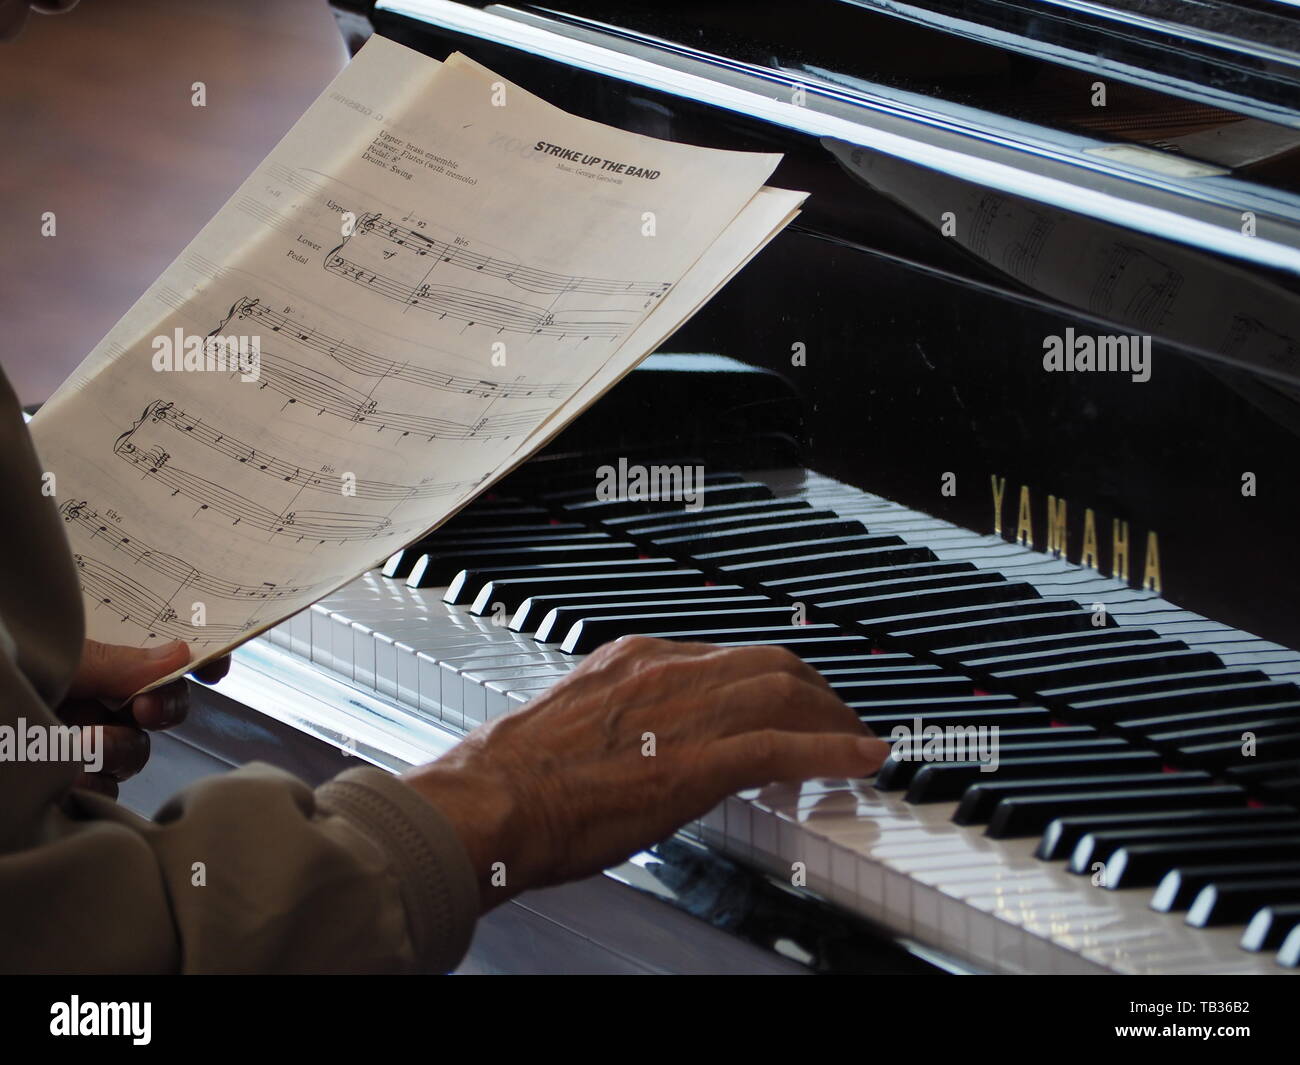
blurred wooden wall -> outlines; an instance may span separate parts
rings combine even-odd
[[[17,40],[0,44],[0,277],[0,361],[24,404],[43,401],[189,241],[346,62],[346,53],[325,0],[84,0],[71,14],[32,17]],[[41,236],[41,215],[56,212],[57,236]],[[206,83],[207,107],[191,106],[191,85]]]

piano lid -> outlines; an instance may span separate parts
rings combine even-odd
[[[644,5],[558,0],[550,7],[460,4],[439,0],[384,0],[366,9],[376,30],[437,57],[458,49],[572,112],[649,135],[718,147],[786,153],[772,183],[812,192],[800,218],[672,339],[670,350],[720,353],[783,375],[806,402],[804,465],[965,527],[1053,546],[1052,507],[1069,503],[1064,555],[1137,585],[1158,584],[1174,602],[1295,647],[1300,643],[1291,590],[1300,587],[1300,557],[1294,553],[1294,472],[1300,462],[1300,93],[1268,92],[1295,74],[1288,51],[1300,52],[1297,13],[1282,4],[1214,3],[1222,22],[1165,19],[1163,37],[1152,30],[1157,5],[966,3],[969,25],[951,22],[954,5],[807,0],[797,19],[774,5]],[[1081,338],[1147,347],[1153,374],[1046,372],[1045,343],[1073,344]],[[1247,72],[1231,79],[1201,78],[1182,58],[1213,46]],[[1067,54],[1051,25],[1093,35]],[[1020,19],[997,33],[981,11]],[[941,474],[955,476],[955,495],[940,492]],[[808,352],[805,364],[791,364],[792,344]],[[1279,56],[1246,60],[1268,44]]]
[[[1162,336],[1188,350],[1290,385],[1300,384],[1300,346],[1293,336],[1300,306],[1300,9],[1281,3],[1058,2],[1032,5],[991,0],[931,0],[916,4],[814,0],[797,19],[770,5],[738,11],[729,5],[653,8],[610,1],[565,3],[562,11],[533,5],[476,7],[446,0],[380,0],[371,13],[378,26],[415,19],[468,44],[484,40],[626,84],[630,95],[659,94],[733,114],[738,125],[766,127],[765,134],[819,142],[850,174],[936,229],[945,210],[974,212],[977,225],[943,234],[995,270],[999,281],[1128,329]],[[1161,276],[1197,279],[1172,303],[1168,291],[1109,292],[1105,275],[1072,270],[1071,242],[1086,231],[1090,263],[1158,263]],[[799,226],[954,270],[945,251],[914,244],[889,246],[876,232],[845,232],[845,211],[815,193]],[[1040,268],[981,248],[980,214],[1004,209],[1002,244],[1035,243],[1049,227],[1057,245]],[[791,184],[804,175],[793,168],[776,176]],[[1139,284],[1163,285],[1148,269]]]

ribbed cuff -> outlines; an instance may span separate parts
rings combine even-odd
[[[420,968],[430,972],[448,972],[460,962],[468,948],[480,908],[478,883],[462,842],[450,823],[434,806],[393,775],[371,766],[345,771],[316,790],[320,805],[354,822],[392,857],[401,885],[401,895]]]

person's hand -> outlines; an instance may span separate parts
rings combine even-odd
[[[484,910],[523,890],[590,875],[661,839],[737,791],[778,781],[796,781],[817,777],[850,778],[873,774],[888,756],[888,745],[874,738],[814,669],[777,647],[727,648],[634,637],[603,646],[567,677],[519,711],[475,731],[440,760],[407,773],[404,779],[449,818],[459,833],[479,877]]]
[[[141,688],[189,663],[190,653],[186,643],[179,641],[147,649],[106,644],[86,639],[81,660],[65,700],[55,711],[67,725],[102,726],[103,764],[96,773],[81,772],[74,785],[117,797],[118,783],[138,773],[149,757],[150,743],[147,732],[169,728],[183,721],[188,710],[188,686],[183,678],[121,703]],[[229,669],[229,657],[209,663],[193,674],[196,679],[210,684],[219,681]]]
[[[0,41],[10,39],[18,35],[26,21],[29,9],[45,14],[54,14],[66,12],[76,6],[78,0],[0,0]]]

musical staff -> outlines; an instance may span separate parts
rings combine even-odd
[[[434,416],[418,415],[397,411],[381,406],[379,401],[329,375],[284,357],[270,354],[262,349],[258,387],[270,389],[285,397],[289,405],[295,404],[357,424],[431,439],[502,439],[524,435],[532,429],[547,411],[539,409],[501,415],[485,416],[470,425]]]
[[[144,630],[148,638],[181,639],[193,645],[223,645],[237,640],[253,626],[251,621],[242,625],[218,624],[199,626],[186,622],[169,602],[112,565],[83,552],[76,552],[73,556],[84,594],[92,603],[111,608],[123,622],[129,622]]]
[[[1163,322],[1183,284],[1183,275],[1163,261],[1134,246],[1117,243],[1110,249],[1089,294],[1088,310],[1146,328],[1154,328]]]
[[[135,436],[145,424],[167,427],[185,435],[186,439],[193,441],[242,466],[285,484],[338,497],[341,483],[338,475],[313,470],[258,449],[179,409],[172,403],[159,399],[151,403],[123,439]],[[396,505],[414,500],[435,499],[472,488],[476,482],[457,481],[410,485],[356,478],[351,487],[350,495],[359,499],[374,500]]]
[[[236,601],[268,601],[305,598],[333,585],[340,579],[338,575],[326,577],[319,581],[301,585],[282,585],[267,581],[239,583],[220,578],[197,568],[181,557],[162,551],[132,535],[127,535],[121,526],[103,516],[85,500],[63,504],[59,509],[64,521],[90,540],[102,540],[133,563],[148,569],[176,585],[176,593],[188,589],[213,597]]]
[[[544,384],[511,383],[456,375],[386,358],[311,328],[289,316],[275,311],[255,298],[244,298],[233,306],[229,315],[217,328],[216,333],[223,333],[232,319],[250,321],[305,348],[326,356],[357,375],[383,380],[395,380],[443,391],[491,399],[506,398],[560,398],[570,393],[574,386],[568,383]]]
[[[636,324],[639,312],[584,310],[567,312],[563,315],[538,309],[518,301],[487,295],[473,290],[422,282],[412,285],[393,277],[366,268],[338,254],[332,254],[324,261],[326,270],[396,302],[474,326],[479,325],[498,331],[587,340],[594,338],[615,339],[624,335]],[[582,314],[594,315],[589,318],[577,318]]]
[[[537,269],[507,260],[477,253],[464,246],[432,238],[384,218],[380,213],[362,215],[355,226],[354,234],[376,236],[421,257],[431,255],[439,262],[503,280],[521,289],[536,293],[557,294],[576,292],[604,295],[638,295],[658,299],[672,287],[666,282],[639,282],[576,276]]]
[[[198,505],[200,511],[211,511],[231,519],[233,525],[244,525],[275,535],[287,535],[300,541],[311,540],[322,544],[374,539],[390,533],[391,519],[376,515],[357,515],[331,511],[296,510],[279,513],[213,481],[202,477],[173,463],[169,452],[159,446],[141,448],[127,439],[129,433],[118,439],[113,453],[138,470],[145,478],[154,480],[171,490],[172,496],[183,496]]]

